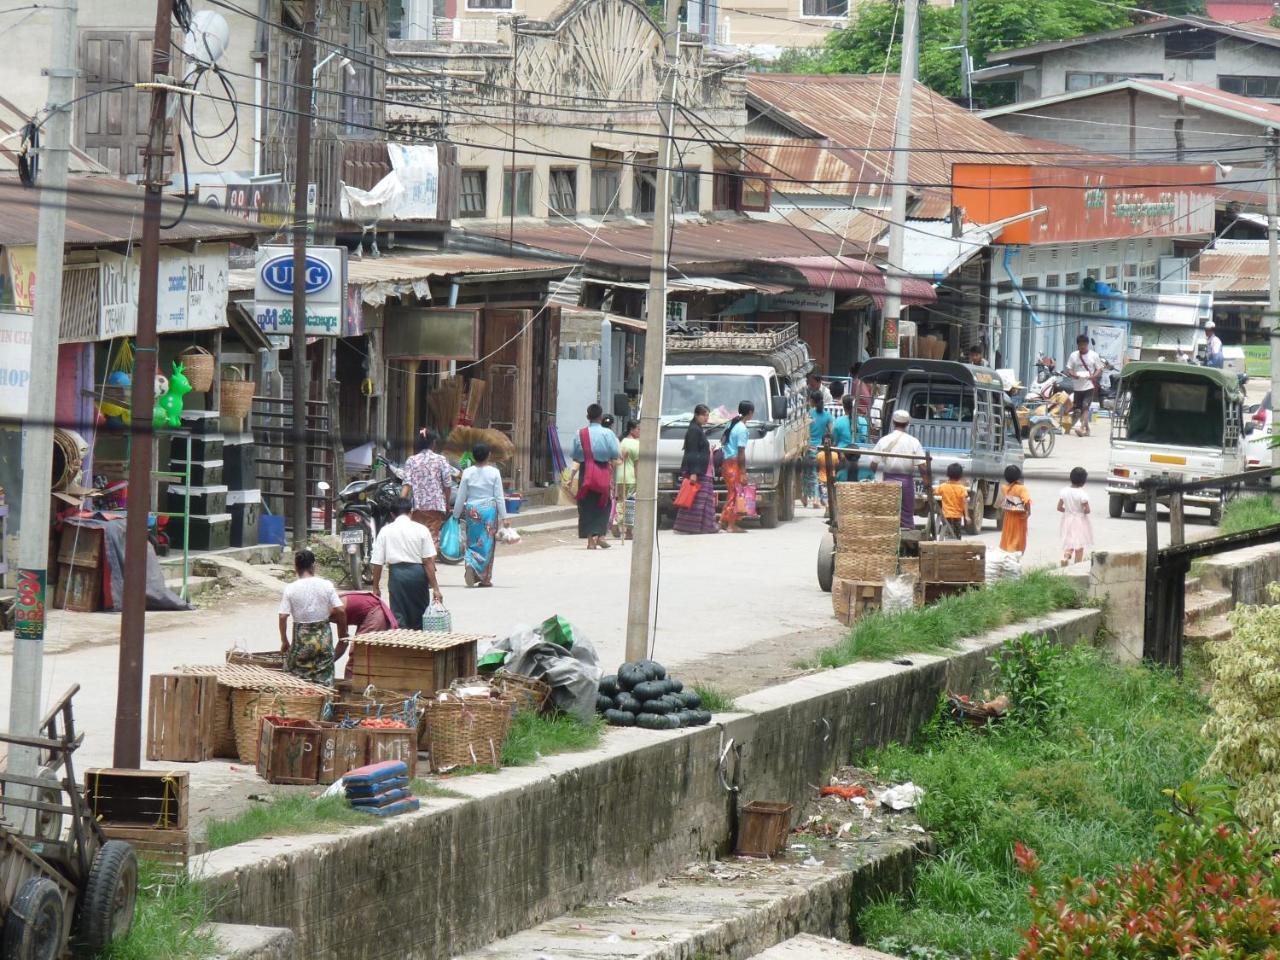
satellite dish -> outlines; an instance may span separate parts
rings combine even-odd
[[[207,9],[197,13],[192,17],[190,29],[185,35],[183,50],[188,59],[195,63],[207,66],[212,66],[217,63],[229,45],[230,31],[227,21],[221,14]]]

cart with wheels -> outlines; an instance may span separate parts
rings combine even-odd
[[[79,686],[73,685],[46,714],[35,737],[0,732],[0,744],[38,751],[40,770],[35,777],[0,771],[0,920],[0,960],[55,960],[73,949],[92,956],[102,952],[112,940],[126,934],[132,925],[137,892],[138,866],[133,848],[125,842],[107,840],[90,812],[75,776],[72,756],[84,738],[75,732],[71,701]]]

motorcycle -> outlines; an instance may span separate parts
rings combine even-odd
[[[353,588],[358,589],[364,584],[373,582],[370,562],[373,543],[378,531],[393,518],[393,507],[404,485],[403,474],[401,470],[381,457],[374,459],[373,470],[386,466],[389,476],[353,481],[339,491],[336,498],[339,506],[339,537]]]
[[[1055,380],[1058,376],[1055,359],[1038,353],[1035,366],[1036,371],[1035,382],[1041,384],[1049,380]]]
[[[1023,390],[1021,383],[1015,383],[1007,393],[1017,419],[1019,438],[1027,444],[1028,455],[1034,458],[1048,457],[1054,449],[1057,433],[1062,432],[1055,413],[1056,407],[1039,400],[1033,392]]]

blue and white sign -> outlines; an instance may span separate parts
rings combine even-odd
[[[347,297],[347,251],[344,246],[308,247],[301,281],[306,293],[306,332],[308,336],[339,336],[345,334],[344,322]],[[293,251],[291,246],[262,246],[257,251],[254,315],[257,324],[264,333],[273,336],[291,335],[293,331],[293,295],[295,284]]]

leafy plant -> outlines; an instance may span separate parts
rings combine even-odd
[[[1183,809],[1162,818],[1164,840],[1151,858],[1115,868],[1110,876],[1091,880],[1073,876],[1056,885],[1044,883],[1044,869],[1033,849],[1019,842],[1013,855],[1019,867],[1032,882],[1028,892],[1032,916],[1018,960],[1063,960],[1082,956],[1097,960],[1174,957],[1192,960],[1238,960],[1280,957],[1280,869],[1260,835],[1241,826],[1228,812],[1224,822],[1213,822],[1223,812],[1219,796],[1199,797],[1196,784],[1186,784],[1172,794],[1185,803]]]
[[[1009,720],[1042,728],[1061,717],[1066,708],[1066,694],[1062,647],[1049,636],[1025,633],[1015,639],[1007,642],[991,660],[1001,688],[1010,700]]]
[[[219,943],[204,925],[211,919],[211,905],[201,883],[184,876],[176,880],[160,872],[150,863],[143,861],[139,865],[139,887],[134,924],[127,935],[112,942],[103,955],[103,960],[150,960],[161,957],[177,960],[193,960],[212,956],[218,952]]]
[[[734,712],[737,708],[733,698],[718,688],[708,684],[693,684],[693,691],[698,694],[702,702],[702,708],[713,713]]]
[[[1216,745],[1205,767],[1206,774],[1223,774],[1240,787],[1236,806],[1242,818],[1275,839],[1280,837],[1280,753],[1275,746],[1280,738],[1280,718],[1274,706],[1280,699],[1280,584],[1269,584],[1270,604],[1238,607],[1229,614],[1232,637],[1213,646],[1212,655],[1213,684],[1210,699],[1213,712],[1203,731]]]

